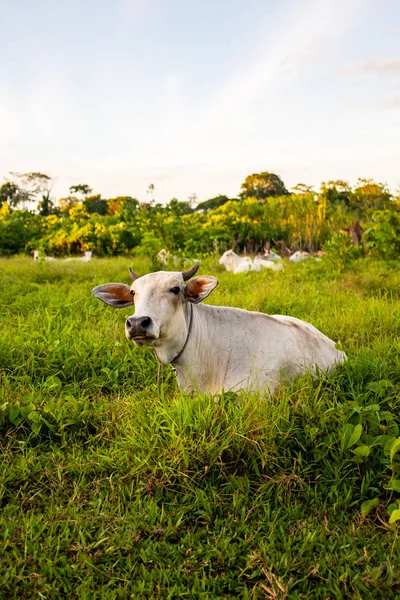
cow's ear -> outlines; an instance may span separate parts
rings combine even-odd
[[[134,302],[129,285],[118,283],[110,283],[108,284],[101,285],[91,289],[94,296],[106,304],[113,306],[115,308],[124,308],[133,305]]]
[[[185,294],[188,301],[192,303],[199,303],[209,295],[214,289],[218,284],[218,279],[212,276],[197,276],[190,279],[186,286],[185,290]]]

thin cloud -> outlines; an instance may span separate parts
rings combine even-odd
[[[400,72],[400,58],[396,59],[387,59],[375,60],[367,62],[361,63],[356,63],[345,65],[340,69],[339,73],[344,75],[361,74],[388,74],[396,72]]]
[[[318,53],[342,37],[356,22],[360,12],[369,4],[369,0],[308,0],[289,13],[283,11],[276,21],[273,33],[265,37],[260,45],[243,59],[234,72],[228,75],[202,110],[191,122],[187,119],[180,122],[171,116],[171,123],[165,128],[169,133],[174,130],[174,136],[166,136],[169,141],[168,156],[181,161],[187,155],[188,140],[196,140],[195,147],[190,147],[190,159],[197,162],[206,150],[208,157],[221,163],[223,155],[229,163],[242,161],[244,156],[238,156],[238,146],[250,131],[253,150],[258,143],[254,139],[254,103],[261,97],[265,97],[265,104],[271,99],[272,104],[275,90],[290,77],[293,71],[297,72],[308,63],[318,60]]]
[[[383,106],[384,108],[395,109],[400,109],[400,95],[398,95],[394,97],[389,99],[385,102]]]

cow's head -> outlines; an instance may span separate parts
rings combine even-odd
[[[230,265],[230,264],[233,260],[234,254],[233,250],[228,250],[226,251],[225,251],[221,257],[220,256],[219,263],[221,265]]]
[[[184,272],[173,272],[161,271],[140,276],[130,270],[132,285],[117,283],[106,284],[95,287],[91,293],[105,303],[117,308],[124,308],[135,304],[135,314],[127,318],[125,325],[125,331],[127,338],[139,345],[158,346],[171,344],[171,352],[184,340],[187,334],[187,328],[184,310],[184,305],[188,302],[195,304],[200,302],[209,295],[218,284],[218,280],[211,276],[201,276],[193,277],[200,265],[196,265]]]

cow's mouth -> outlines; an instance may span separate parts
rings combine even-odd
[[[147,346],[151,346],[154,342],[156,338],[154,336],[138,335],[136,336],[130,336],[129,339],[137,345],[140,346],[146,345]]]

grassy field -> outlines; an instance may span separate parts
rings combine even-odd
[[[311,322],[340,343],[350,359],[334,373],[316,382],[304,377],[293,387],[280,389],[273,399],[239,398],[232,394],[194,399],[179,392],[169,367],[164,367],[160,396],[156,387],[157,367],[150,351],[134,347],[124,338],[124,321],[130,310],[112,310],[91,296],[92,286],[111,281],[129,281],[128,265],[143,273],[149,268],[145,261],[122,259],[94,260],[90,263],[34,263],[27,258],[0,260],[0,506],[0,598],[40,598],[257,599],[400,598],[399,492],[400,452],[396,452],[400,411],[400,263],[376,263],[360,260],[343,270],[333,263],[288,265],[282,273],[227,274],[213,261],[203,264],[200,273],[217,275],[221,283],[208,302],[295,316]]]

